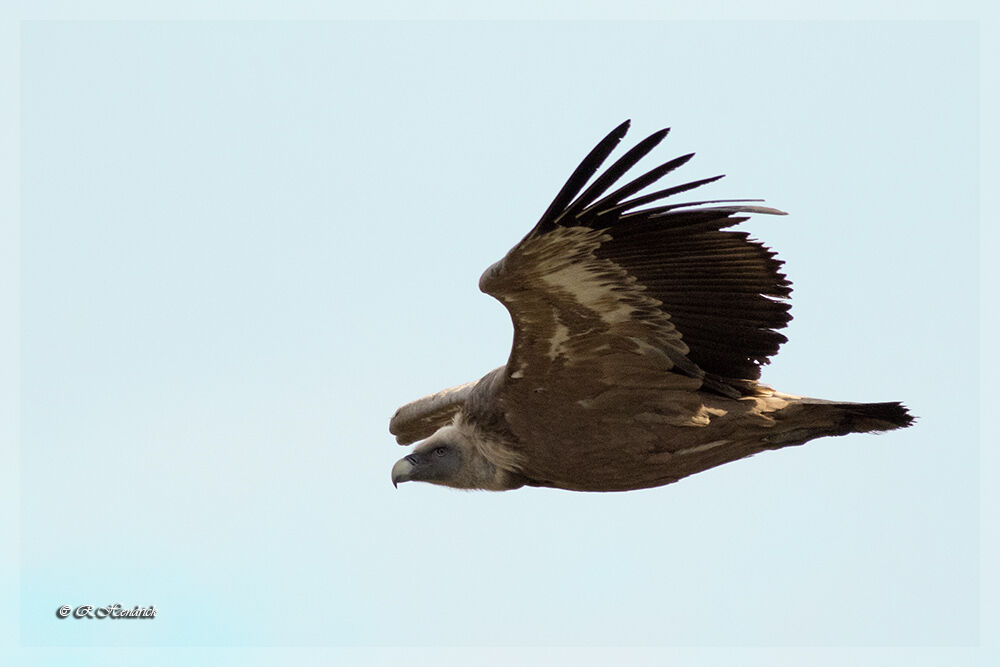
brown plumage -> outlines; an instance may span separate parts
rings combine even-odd
[[[797,445],[822,436],[889,430],[911,425],[913,419],[900,403],[839,403],[784,394],[758,383],[761,367],[786,339],[778,331],[788,323],[790,285],[771,251],[731,227],[747,219],[745,213],[784,214],[774,209],[732,201],[690,202],[644,207],[719,178],[706,179],[634,196],[687,161],[690,154],[662,164],[609,193],[610,187],[665,137],[668,130],[657,132],[635,146],[583,189],[628,130],[628,120],[603,139],[583,161],[532,230],[504,258],[483,272],[479,288],[504,303],[514,323],[514,340],[508,363],[479,380],[420,399],[399,408],[389,424],[400,445],[425,440],[392,468],[392,481],[424,481],[453,487],[504,490],[530,485],[586,491],[615,491],[653,487],[769,449]]]

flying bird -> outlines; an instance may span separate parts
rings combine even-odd
[[[891,430],[911,425],[913,418],[899,402],[857,403],[827,401],[782,393],[758,382],[761,368],[787,339],[779,331],[788,323],[790,286],[773,252],[734,227],[753,214],[785,214],[741,199],[665,203],[661,201],[716,180],[721,176],[638,194],[692,158],[691,153],[662,164],[613,189],[617,182],[667,136],[668,129],[656,132],[633,147],[597,177],[593,177],[628,131],[628,120],[605,137],[583,160],[529,233],[480,277],[479,288],[507,307],[515,329],[508,362],[476,381],[435,393],[400,407],[388,427],[401,445],[422,442],[392,467],[391,482],[420,481],[462,489],[511,490],[527,485],[581,491],[623,491],[659,486],[764,451],[799,445],[819,437]]]

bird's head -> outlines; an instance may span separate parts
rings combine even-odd
[[[410,454],[396,462],[392,469],[392,481],[394,485],[408,481],[420,481],[449,486],[455,486],[453,481],[459,478],[464,463],[462,434],[454,426],[447,426],[440,429],[432,436],[418,445]]]
[[[471,429],[449,425],[441,428],[431,436],[415,447],[411,453],[394,464],[390,475],[394,486],[406,481],[419,481],[461,489],[477,489],[504,490],[521,486],[523,482],[515,481],[511,474],[495,465],[484,456],[477,445],[475,432]]]

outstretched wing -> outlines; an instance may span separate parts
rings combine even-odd
[[[474,381],[440,391],[434,394],[415,400],[400,407],[390,420],[389,429],[390,433],[396,436],[397,443],[407,445],[430,436],[440,428],[450,423],[454,417],[462,408],[477,383]]]
[[[514,342],[507,368],[508,388],[519,379],[543,380],[570,368],[577,377],[586,369],[604,373],[616,370],[604,383],[649,385],[649,378],[669,373],[683,375],[720,394],[737,397],[752,391],[763,365],[786,339],[777,331],[790,321],[788,304],[780,300],[790,295],[790,286],[772,252],[743,233],[725,230],[745,220],[743,213],[783,214],[778,210],[726,200],[641,207],[721,178],[700,180],[638,196],[633,196],[692,158],[689,154],[665,163],[609,193],[609,188],[662,140],[669,130],[658,131],[634,147],[582,190],[628,130],[628,120],[603,139],[580,164],[532,231],[505,256],[482,275],[479,288],[501,301],[510,312],[514,326]]]

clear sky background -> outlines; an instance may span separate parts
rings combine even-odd
[[[392,661],[404,657],[459,664],[482,646],[655,647],[627,654],[634,660],[672,658],[691,664],[843,661],[810,647],[858,647],[849,659],[882,664],[984,659],[973,647],[996,642],[981,627],[988,566],[981,567],[984,456],[980,448],[980,43],[974,22],[533,22],[45,22],[21,23],[19,35],[19,449],[16,454],[19,659],[35,663],[82,656],[96,661]],[[583,155],[625,117],[634,119],[627,146],[665,125],[674,129],[645,167],[694,150],[698,154],[670,183],[727,173],[697,198],[760,197],[791,215],[755,218],[742,226],[779,252],[794,287],[790,337],[762,380],[784,391],[831,399],[905,402],[920,421],[905,431],[823,440],[724,466],[666,487],[623,494],[584,494],[536,488],[496,494],[389,483],[389,468],[404,453],[387,432],[387,419],[402,402],[475,378],[506,361],[512,329],[505,309],[476,288],[479,275],[530,228]],[[57,606],[114,603],[157,606],[156,621],[60,621]],[[529,649],[517,659],[555,660],[554,654]],[[604,662],[609,652],[574,655]],[[874,647],[954,647],[904,651]]]

